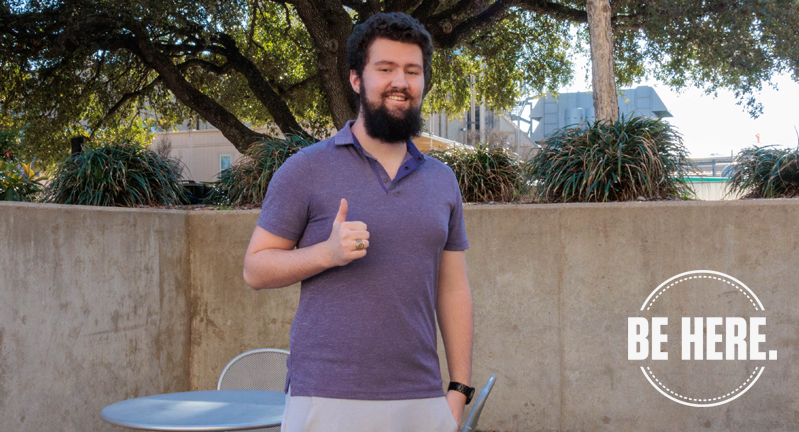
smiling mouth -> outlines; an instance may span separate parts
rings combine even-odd
[[[399,95],[389,95],[391,96],[387,96],[387,98],[396,101],[403,102],[407,101],[407,98],[405,96]]]

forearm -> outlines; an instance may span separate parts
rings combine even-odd
[[[471,369],[473,345],[473,306],[471,293],[467,283],[465,289],[439,291],[437,306],[438,321],[444,344],[450,380],[471,386]]]
[[[332,267],[323,249],[323,242],[307,247],[289,250],[277,249],[265,249],[246,257],[244,265],[244,278],[247,285],[255,289],[279,288],[289,286],[320,273],[325,270]]]

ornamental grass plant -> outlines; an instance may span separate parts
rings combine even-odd
[[[468,146],[458,145],[441,150],[433,150],[429,154],[443,162],[451,168],[455,174],[461,191],[464,202],[510,202],[516,200],[526,192],[526,185],[523,180],[522,165],[517,155],[503,146],[487,144],[479,144],[475,146]]]
[[[669,123],[644,117],[623,117],[614,122],[599,121],[568,129],[562,129],[543,141],[541,151],[524,165],[534,186],[532,196],[538,202],[598,202],[640,200],[687,199],[694,195],[686,177],[692,164],[687,160],[688,153],[679,134]]]
[[[236,207],[262,203],[267,191],[268,185],[275,171],[290,157],[301,149],[315,143],[298,136],[290,135],[285,138],[269,138],[255,143],[245,152],[244,156],[220,173],[212,191],[203,202],[207,204],[215,204],[228,207]]]
[[[141,145],[128,142],[110,142],[97,145],[86,145],[81,153],[72,154],[59,162],[46,191],[46,201],[57,203],[100,206],[117,206],[130,207],[142,205],[179,205],[186,197],[183,189],[179,182],[180,173],[175,168],[175,160],[161,156]]]
[[[772,146],[755,146],[742,150],[735,156],[727,184],[728,195],[737,195],[743,198],[776,198],[799,197],[799,148],[789,149],[783,149]]]

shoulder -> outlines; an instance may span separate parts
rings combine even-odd
[[[430,155],[425,155],[425,160],[424,167],[432,181],[439,186],[443,186],[443,190],[452,197],[453,200],[457,201],[461,201],[461,194],[462,194],[457,176],[451,167],[442,161]]]
[[[320,160],[325,160],[325,154],[328,150],[329,144],[333,145],[331,139],[326,139],[306,147],[303,147],[283,162],[278,169],[278,171],[286,171],[295,172],[299,175],[306,175],[312,166]]]
[[[298,151],[296,155],[302,155],[299,157],[312,162],[318,160],[322,160],[330,156],[330,152],[334,150],[335,144],[332,137],[317,142]]]
[[[448,179],[455,180],[456,178],[455,174],[451,167],[442,161],[434,157],[429,155],[425,155],[425,168],[430,171],[433,175]]]

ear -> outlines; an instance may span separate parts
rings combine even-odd
[[[360,88],[361,79],[358,75],[356,70],[352,69],[350,71],[350,78],[349,80],[354,91],[354,92],[359,94]]]

